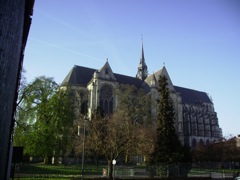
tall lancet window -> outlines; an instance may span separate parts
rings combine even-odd
[[[105,114],[109,115],[113,113],[113,89],[111,85],[107,85],[107,83],[105,86],[104,84],[100,90],[100,100],[99,104],[100,106],[103,110]]]

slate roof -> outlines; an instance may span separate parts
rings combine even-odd
[[[63,81],[61,85],[64,86],[70,85],[81,86],[86,86],[92,78],[95,71],[97,71],[97,69],[94,69],[86,67],[79,66],[75,65],[68,74]],[[139,88],[142,86],[143,81],[134,77],[127,76],[119,74],[113,73],[118,83],[119,82],[121,84],[129,84],[134,85]]]
[[[92,78],[94,73],[98,69],[94,69],[75,65],[71,70],[63,81],[61,85],[64,86],[70,85],[77,86],[82,86],[86,87]],[[179,93],[182,98],[182,102],[185,104],[197,104],[202,102],[207,103],[212,103],[208,95],[204,92],[199,91],[185,88],[177,86],[174,86],[174,89]],[[127,84],[134,85],[138,88],[139,88],[143,87],[149,93],[150,89],[149,85],[143,81],[134,77],[127,76],[119,74],[113,73],[117,81],[121,84]]]
[[[134,85],[138,88],[141,88],[143,83],[143,81],[134,77],[127,76],[119,74],[115,74],[114,72],[114,75],[117,80],[120,84],[127,84]]]
[[[81,86],[86,86],[92,78],[93,77],[93,73],[97,70],[95,69],[89,68],[75,65],[68,74],[63,81],[61,85],[64,86],[70,85]]]
[[[183,105],[184,104],[194,104],[203,103],[201,102],[206,103],[211,103],[212,105],[212,102],[207,94],[204,92],[199,91],[185,88],[176,86],[174,86],[175,90],[179,93],[182,98]]]

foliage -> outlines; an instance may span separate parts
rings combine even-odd
[[[128,117],[131,118],[132,122],[135,124],[144,125],[142,124],[148,125],[152,122],[149,122],[150,118],[150,99],[148,95],[147,96],[143,89],[138,89],[134,86],[128,85],[120,85],[118,89],[117,88],[118,106],[118,110],[122,110],[122,111],[126,112]]]
[[[221,140],[223,141],[210,143],[206,145],[202,144],[199,144],[193,151],[193,156],[194,162],[210,162],[208,161],[215,162],[239,162],[240,160],[240,150],[236,145],[236,139],[237,138],[233,137],[229,139],[225,139]]]
[[[108,163],[109,171],[109,176],[112,177],[112,160],[117,158],[122,155],[128,155],[131,151],[131,153],[144,152],[140,149],[146,147],[142,144],[146,143],[146,137],[138,135],[142,133],[148,134],[147,133],[144,128],[146,128],[146,121],[148,117],[147,98],[146,94],[142,90],[138,90],[136,87],[125,85],[121,85],[117,91],[118,105],[117,110],[113,114],[109,116],[105,116],[101,108],[97,108],[92,115],[91,120],[86,123],[87,130],[86,141],[86,151],[93,154],[97,156],[103,156],[107,159]],[[80,153],[83,145],[82,140],[78,141],[75,150],[76,152]],[[145,153],[147,151],[145,148]]]
[[[25,152],[27,154],[33,156],[50,157],[54,155],[59,155],[65,151],[68,143],[70,143],[69,128],[72,125],[73,115],[70,102],[68,98],[68,92],[58,90],[58,86],[52,78],[48,78],[43,76],[37,78],[31,83],[23,87],[20,92],[19,100],[17,111],[17,124],[15,132],[14,139],[15,145],[24,146]]]
[[[138,127],[138,133],[134,138],[136,139],[131,143],[135,143],[130,145],[125,152],[125,163],[127,163],[131,160],[128,158],[132,155],[148,155],[153,149],[153,141],[155,140],[153,132],[153,125],[151,121],[151,104],[149,95],[142,89],[139,89],[134,86],[130,85],[123,85],[122,83],[116,91],[118,99],[118,111],[122,111],[125,112],[127,117],[129,117],[132,123],[133,124]]]
[[[184,156],[183,152],[183,148],[176,132],[175,127],[175,119],[174,108],[170,96],[169,90],[167,87],[167,79],[165,76],[161,77],[160,75],[159,82],[159,90],[158,88],[159,95],[158,110],[157,119],[157,124],[156,137],[157,137],[155,146],[154,151],[151,155],[148,160],[148,165],[153,174],[156,169],[158,174],[163,177],[176,176],[176,169],[179,162],[181,162]]]
[[[156,131],[155,126],[150,124],[150,125],[146,126],[148,127],[143,126],[139,127],[138,132],[137,139],[136,154],[141,155],[145,155],[143,156],[148,157],[153,153],[154,149],[154,145],[156,141],[156,137],[155,132]]]
[[[121,155],[125,153],[128,149],[132,149],[136,139],[135,137],[137,129],[125,112],[121,111],[116,111],[112,116],[102,117],[99,110],[92,115],[92,120],[88,122],[88,135],[86,138],[87,145],[86,148],[96,153],[97,154],[102,155],[106,158],[108,162],[108,166],[110,174],[110,178],[112,175],[112,163],[113,159],[117,159]]]

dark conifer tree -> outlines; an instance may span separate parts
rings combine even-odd
[[[174,109],[172,101],[170,97],[170,93],[168,87],[167,78],[164,76],[160,76],[159,83],[159,90],[158,88],[159,96],[158,106],[157,123],[157,138],[155,146],[155,150],[150,159],[150,163],[154,165],[159,175],[165,177],[172,176],[176,176],[178,173],[177,168],[176,168],[183,157],[182,146],[175,129],[175,116]]]

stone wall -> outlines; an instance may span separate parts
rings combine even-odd
[[[190,146],[193,147],[200,143],[206,144],[220,139],[222,135],[221,130],[219,127],[217,116],[216,112],[215,112],[212,104],[192,105],[190,105],[184,104],[183,108],[184,132],[185,140],[185,144]]]

